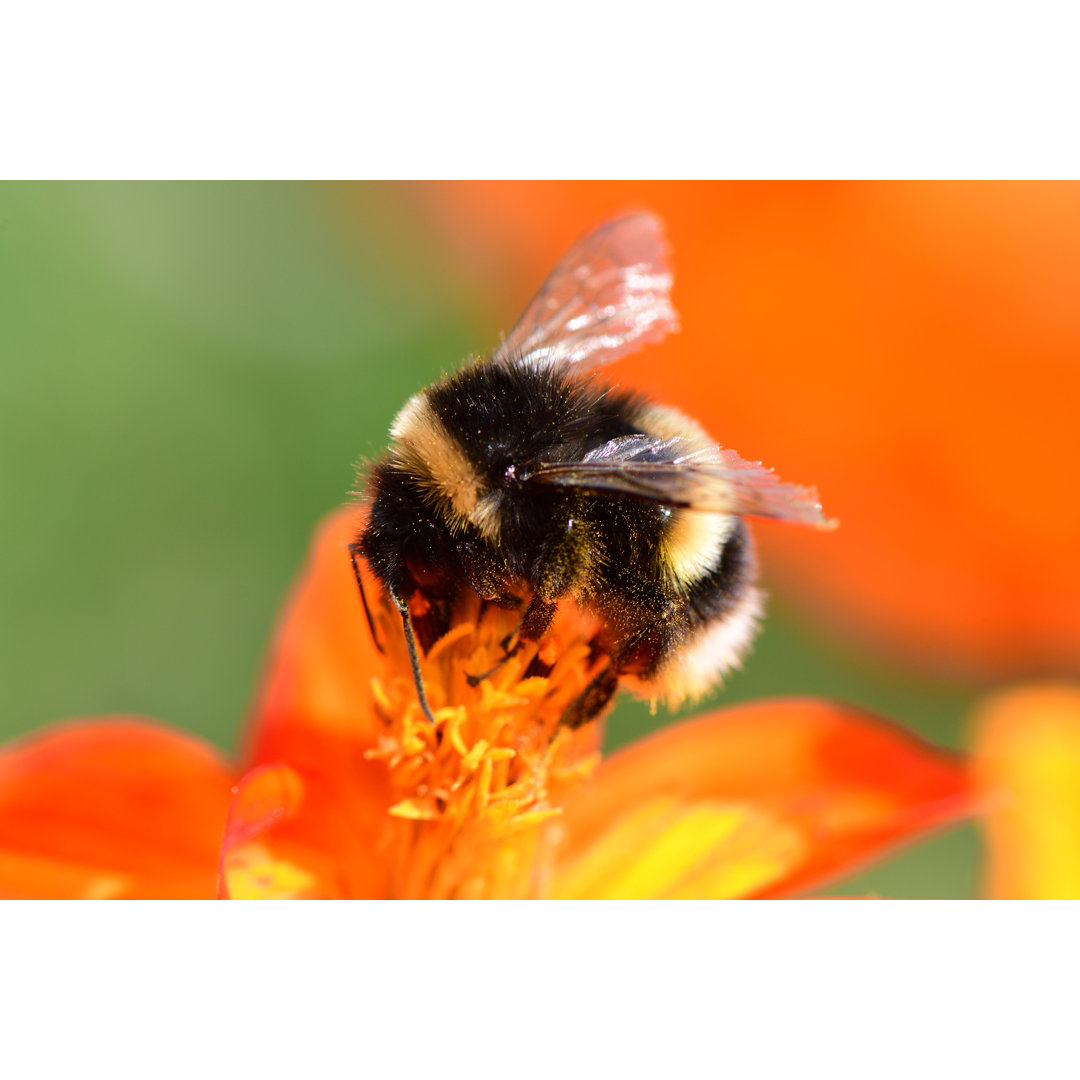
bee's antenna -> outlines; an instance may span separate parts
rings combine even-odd
[[[376,633],[374,622],[367,600],[360,569],[357,560],[360,550],[359,544],[355,542],[348,545],[355,577],[359,590],[364,610],[373,642],[380,654],[385,654],[385,650]]]
[[[426,698],[419,662],[418,652],[412,628],[408,607],[405,601],[392,588],[388,588],[389,594],[396,606],[402,618],[403,628],[410,660],[414,682],[421,708],[428,720],[434,725],[435,720]]]
[[[421,708],[428,720],[434,725],[435,721],[425,694],[417,649],[406,602],[392,589],[387,589],[402,618],[405,637],[415,686]],[[360,553],[360,545],[354,542],[348,546],[354,572],[373,641],[379,653],[386,653],[376,634],[373,618],[368,603],[357,558]]]

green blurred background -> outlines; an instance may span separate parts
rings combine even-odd
[[[299,565],[313,523],[352,489],[355,463],[380,451],[393,413],[412,392],[465,354],[487,350],[519,312],[495,312],[453,259],[412,188],[399,186],[254,183],[156,184],[7,184],[0,185],[0,683],[0,738],[15,737],[57,719],[108,713],[140,713],[188,729],[227,749],[234,747],[278,607]],[[903,722],[938,743],[959,747],[972,692],[966,686],[923,682],[842,648],[788,612],[774,585],[769,622],[750,658],[719,699],[723,704],[784,693],[827,695],[860,704]],[[978,837],[970,825],[929,840],[828,891],[901,897],[973,897],[978,887]],[[626,699],[608,723],[608,745],[616,746],[667,720]]]

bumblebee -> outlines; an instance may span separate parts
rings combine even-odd
[[[465,589],[492,603],[521,610],[517,631],[502,644],[508,657],[525,642],[541,641],[562,601],[572,600],[599,620],[593,647],[611,658],[562,719],[575,728],[601,712],[622,681],[672,704],[702,695],[741,659],[763,613],[752,540],[743,516],[765,516],[829,528],[814,490],[781,483],[770,471],[717,446],[693,420],[640,394],[606,384],[594,370],[678,329],[663,231],[654,215],[637,214],[610,221],[582,240],[560,261],[500,347],[412,396],[391,425],[391,449],[369,470],[367,521],[349,549],[363,597],[358,559],[364,558],[400,614],[420,705],[430,720],[418,655],[450,628],[455,602]]]

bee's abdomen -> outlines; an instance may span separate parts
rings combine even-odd
[[[756,579],[756,561],[749,531],[741,518],[733,517],[725,520],[730,523],[729,532],[719,552],[719,559],[712,568],[686,585],[687,626],[689,631],[729,614]]]
[[[742,520],[736,518],[730,535],[724,544],[719,561],[713,569],[685,588],[680,633],[668,635],[666,652],[659,656],[651,679],[644,689],[652,696],[666,698],[672,707],[688,699],[697,699],[719,684],[725,674],[740,663],[755,636],[762,613],[762,596],[756,586],[757,568],[750,534]]]

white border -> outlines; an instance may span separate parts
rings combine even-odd
[[[19,1078],[100,1075],[127,1077],[477,1077],[876,1077],[1076,1077],[1075,977],[1080,961],[1076,903],[819,901],[728,903],[395,904],[13,903],[2,905],[4,1074]]]
[[[818,2],[607,4],[553,0],[539,6],[349,4],[319,0],[300,6],[195,0],[182,4],[40,2],[7,5],[0,17],[0,94],[4,118],[0,173],[9,177],[297,178],[531,177],[1029,177],[1078,175],[1075,103],[1080,98],[1070,7],[1033,2],[1020,6],[913,0],[901,3]]]

